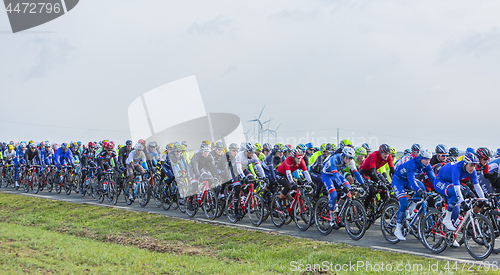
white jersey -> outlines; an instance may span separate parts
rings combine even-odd
[[[258,169],[261,176],[265,178],[265,175],[261,165],[260,164],[258,157],[254,153],[252,157],[253,158],[249,158],[244,154],[247,152],[243,151],[239,151],[235,157],[235,161],[236,169],[239,175],[243,177],[244,175],[243,171],[243,167],[246,167],[245,168],[250,164],[254,163],[256,168]]]
[[[127,165],[131,164],[135,166],[135,165],[140,164],[146,160],[146,157],[143,151],[141,151],[140,156],[137,156],[136,154],[136,150],[134,150],[130,152],[127,158],[126,163]]]

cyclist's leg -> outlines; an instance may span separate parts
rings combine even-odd
[[[448,202],[448,206],[445,217],[443,221],[443,223],[446,227],[448,229],[454,231],[455,229],[451,221],[451,219],[453,216],[453,212],[455,207],[461,207],[458,204],[459,195],[455,193],[455,189],[452,183],[450,183],[444,182],[436,178],[435,189],[440,195],[446,196]]]
[[[372,199],[375,195],[375,190],[373,184],[369,181],[365,181],[365,183],[363,186],[367,192],[367,195],[364,202],[364,206],[368,211],[368,208]],[[372,178],[372,174],[371,171],[360,169],[360,172],[362,176],[365,176],[369,178]]]
[[[330,223],[333,227],[335,219],[334,221],[334,219],[336,208],[337,198],[337,194],[334,183],[333,176],[334,175],[322,173],[322,180],[327,190],[329,199],[329,211],[331,220]]]
[[[279,196],[280,199],[283,199],[288,193],[291,187],[290,183],[287,177],[288,176],[283,175],[280,173],[279,172],[276,176],[278,183],[282,185],[283,187],[283,189],[280,195]]]
[[[402,223],[406,216],[406,212],[408,207],[408,200],[406,192],[404,188],[408,184],[408,180],[404,180],[397,177],[393,177],[391,184],[397,199],[398,199],[400,204],[398,212],[397,211],[396,228],[394,235],[400,240],[407,240],[402,233]]]
[[[313,172],[310,173],[312,181],[316,184],[316,188],[314,196],[315,199],[318,199],[320,195],[324,185],[321,176],[321,174]]]

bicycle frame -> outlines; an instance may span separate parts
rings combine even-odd
[[[245,213],[249,202],[251,198],[252,200],[252,205],[251,205],[253,208],[253,199],[254,187],[253,183],[247,183],[249,184],[245,184],[245,186],[242,186],[242,191],[246,186],[250,186],[250,189],[247,197],[246,198],[245,202],[241,204],[240,205],[242,209],[242,212]],[[241,200],[241,193],[240,191],[240,195],[238,199]]]
[[[299,200],[301,193],[300,189],[302,186],[302,185],[297,187],[295,196],[294,196],[291,205],[290,203],[290,207],[286,207],[285,210],[286,210],[288,215],[292,215],[292,212],[295,206],[295,205]],[[305,213],[305,209],[303,203],[303,201],[300,206]],[[278,210],[277,210],[279,213],[284,214],[282,211]]]

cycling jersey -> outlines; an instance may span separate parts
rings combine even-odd
[[[25,153],[24,158],[27,164],[32,163],[38,163],[39,165],[43,165],[41,161],[41,157],[40,153],[38,149],[35,149],[35,151],[31,151],[31,149],[30,149]]]
[[[116,151],[112,150],[109,154],[107,150],[102,150],[96,157],[98,165],[104,169],[110,169],[110,168],[112,165],[112,160],[114,163],[118,163]],[[115,168],[118,172],[119,170],[118,165],[115,165]]]
[[[129,153],[127,158],[125,161],[125,165],[129,165],[130,164],[133,166],[135,166],[139,164],[145,163],[146,157],[143,151],[140,151],[140,155],[138,156],[137,156],[136,152],[138,151],[134,150]]]
[[[127,163],[126,162],[129,155],[131,151],[132,150],[129,150],[127,146],[124,146],[119,150],[118,155],[118,162],[120,166],[125,167]]]
[[[445,185],[448,189],[452,184],[456,191],[462,202],[463,200],[462,193],[458,191],[460,187],[460,180],[470,177],[475,187],[476,191],[480,197],[484,198],[484,194],[481,189],[478,182],[477,175],[475,170],[471,173],[467,173],[464,166],[464,161],[453,163],[449,163],[443,166],[438,173],[436,182],[434,186],[436,189],[444,189]]]
[[[250,159],[246,156],[245,151],[240,151],[235,157],[235,164],[237,172],[238,173],[240,177],[244,177],[245,175],[243,171],[243,167],[246,167],[245,168],[250,164],[254,163],[256,168],[258,169],[261,177],[265,177],[265,175],[264,171],[261,166],[257,156],[254,153],[253,155]]]
[[[292,174],[295,170],[300,169],[303,171],[303,174],[306,178],[308,182],[312,181],[309,174],[307,170],[307,167],[304,160],[302,159],[301,159],[299,164],[296,164],[293,156],[289,156],[277,169],[278,173],[283,174],[281,175],[286,175],[289,181],[293,183],[293,179]]]
[[[42,161],[45,165],[49,165],[53,163],[52,159],[53,157],[53,151],[50,147],[48,151],[46,148],[43,148],[39,151],[41,151],[41,159]]]
[[[194,154],[194,155],[190,163],[194,174],[198,179],[201,175],[201,170],[209,171],[212,175],[214,177],[218,176],[217,170],[216,170],[213,158],[209,153],[207,157],[202,156],[203,152],[201,150]]]
[[[66,164],[65,163],[67,159],[70,164],[73,164],[73,159],[71,150],[67,149],[66,148],[66,152],[63,152],[62,148],[60,148],[56,150],[53,160],[55,165],[58,167],[62,164]]]
[[[389,163],[389,167],[392,168],[394,167],[392,157],[389,153],[387,160],[383,160],[381,156],[379,151],[374,151],[374,152],[370,154],[366,160],[362,163],[360,169],[368,170],[368,171],[372,169],[373,168],[378,169],[387,163]]]
[[[3,158],[5,161],[6,162],[10,162],[15,160],[16,156],[16,152],[17,151],[13,150],[9,152],[8,150],[5,150],[3,153]]]
[[[328,174],[333,174],[340,171],[348,167],[355,176],[357,180],[360,184],[363,184],[364,182],[361,176],[357,170],[357,168],[354,159],[350,159],[349,163],[345,163],[343,159],[342,153],[331,155],[326,159],[325,159],[322,170],[323,173]]]

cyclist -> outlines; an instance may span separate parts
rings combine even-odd
[[[285,145],[284,146],[284,159],[288,158],[291,154],[292,150],[293,152],[293,147],[289,144]]]
[[[72,155],[71,150],[68,150],[68,146],[67,143],[62,143],[60,147],[55,151],[53,161],[57,168],[57,175],[59,175],[60,171],[62,165],[66,165],[66,161],[67,162],[72,165],[74,164]],[[59,176],[55,178],[59,179]]]
[[[377,182],[381,181],[387,183],[387,176],[384,176],[377,171],[381,167],[388,163],[389,163],[390,175],[392,177],[394,173],[394,164],[392,158],[390,154],[390,146],[386,144],[381,144],[378,151],[375,151],[369,155],[365,161],[361,164],[360,169],[360,173],[364,176],[372,179],[372,181]],[[364,202],[364,206],[366,210],[369,207],[371,200],[375,194],[375,190],[373,185],[369,180],[364,187],[368,189],[368,194]]]
[[[268,180],[269,181],[266,186],[264,190],[263,198],[267,204],[268,201],[269,203],[269,199],[268,196],[270,189],[269,191],[270,186],[275,186],[276,184],[276,179],[274,166],[273,164],[277,154],[283,154],[282,150],[278,144],[276,144],[271,151],[271,153],[266,157],[262,163],[262,167],[264,171],[265,176]],[[281,157],[277,157],[280,158],[281,160]]]
[[[53,153],[54,153],[51,147],[51,145],[49,141],[45,141],[44,145],[44,149],[41,149],[41,158],[43,163],[48,166],[49,164],[50,166],[53,162]]]
[[[370,155],[372,150],[371,149],[371,145],[367,143],[364,143],[360,146],[363,147],[366,151],[367,155]]]
[[[311,156],[309,160],[311,164],[313,164],[319,156],[323,155],[324,154],[330,155],[331,153],[332,152],[336,150],[336,148],[334,144],[328,143],[323,143],[320,148],[320,151],[316,152]]]
[[[457,219],[460,211],[460,204],[463,200],[463,196],[460,187],[460,180],[469,176],[473,183],[475,191],[478,193],[479,197],[484,198],[484,194],[478,182],[475,168],[479,161],[475,153],[467,152],[462,161],[454,163],[448,163],[441,168],[436,178],[434,186],[435,190],[441,195],[446,196],[448,203],[448,207],[443,223],[448,230],[455,231],[455,227],[452,221]]]
[[[44,164],[41,160],[42,160],[40,152],[37,148],[36,144],[35,143],[31,143],[29,146],[29,150],[25,153],[24,158],[26,164],[28,169],[29,169],[31,164],[36,165],[41,165],[43,168]],[[39,167],[36,172],[41,173],[41,169]]]
[[[71,143],[70,147],[72,154],[75,163],[78,164],[81,162],[81,156],[78,145],[76,142],[72,142],[74,143]]]
[[[425,173],[433,185],[435,181],[435,174],[429,162],[432,157],[432,153],[428,150],[420,150],[419,156],[411,159],[400,165],[396,168],[394,177],[392,179],[392,187],[399,202],[400,206],[397,215],[397,225],[394,235],[400,240],[405,241],[406,239],[402,232],[402,223],[406,216],[406,212],[408,208],[408,200],[405,189],[411,189],[417,192],[412,199],[417,200],[424,192],[425,188],[424,184],[416,179],[416,175]]]
[[[292,174],[295,170],[300,169],[303,171],[303,174],[309,184],[312,183],[311,177],[307,170],[307,167],[303,158],[303,154],[302,150],[295,149],[287,159],[279,166],[277,170],[276,177],[277,182],[283,186],[283,189],[279,196],[278,205],[276,206],[280,207],[282,198],[287,195],[291,188],[295,183]]]
[[[448,155],[448,148],[447,146],[442,144],[438,144],[435,149],[436,155],[433,156],[430,163],[431,163],[431,166],[435,166],[434,165],[439,163],[446,162],[446,159]]]
[[[411,147],[412,157],[417,157],[419,154],[421,147],[419,144],[413,144]]]
[[[26,164],[24,156],[26,151],[26,144],[25,142],[21,142],[16,152],[16,157],[14,161],[15,167],[15,187],[18,188],[19,186],[18,180],[19,168],[20,164],[22,165]]]
[[[129,153],[125,163],[127,169],[129,181],[129,200],[132,201],[134,200],[133,191],[134,171],[138,171],[141,175],[143,177],[145,173],[144,167],[147,169],[146,158],[143,145],[138,143],[134,146],[134,150]]]
[[[16,151],[14,150],[14,146],[10,144],[8,144],[7,147],[7,149],[3,151],[3,157],[4,165],[9,166],[13,165],[15,161],[16,157]]]
[[[215,149],[210,152],[210,155],[213,157],[215,166],[217,167],[222,158],[223,148],[224,150],[224,145],[222,141],[219,141],[215,143],[214,147]]]
[[[100,181],[103,174],[103,170],[110,171],[112,166],[111,160],[115,164],[114,167],[117,173],[121,172],[118,166],[117,154],[116,153],[114,149],[115,145],[113,141],[108,141],[110,142],[104,142],[103,145],[103,149],[96,157],[98,166],[97,168],[98,180]]]
[[[329,199],[330,225],[335,229],[339,229],[339,226],[336,222],[335,216],[338,211],[337,206],[337,193],[336,188],[341,189],[346,194],[350,196],[350,191],[351,187],[348,181],[342,176],[341,171],[347,167],[349,167],[351,171],[356,177],[360,184],[365,183],[357,170],[354,160],[355,156],[355,152],[353,148],[349,146],[344,146],[342,153],[329,156],[325,161],[322,170],[322,180],[328,192]]]
[[[449,156],[451,157],[458,158],[459,154],[459,151],[457,147],[451,147],[449,150]]]
[[[284,154],[285,148],[283,144],[279,143],[278,142],[275,146],[275,147],[278,146],[279,148],[279,150],[277,150],[275,155],[273,159],[273,165],[274,169],[277,169],[285,159]]]
[[[263,146],[263,152],[264,156],[263,160],[265,158],[271,153],[272,149],[272,145],[269,143],[264,143]]]
[[[148,148],[147,152],[148,152],[151,159],[152,164],[151,168],[152,167],[156,166],[159,159],[159,155],[157,150],[156,149],[156,142],[153,141],[148,143]]]
[[[246,168],[252,163],[256,169],[257,168],[260,177],[264,179],[267,183],[268,181],[266,175],[255,152],[256,151],[256,147],[250,143],[246,143],[245,150],[238,153],[235,158],[235,167],[238,174],[238,180],[233,182],[234,198],[240,198],[241,182],[248,183],[249,180],[253,180],[253,174]],[[237,218],[241,218],[242,214],[238,212],[239,206],[239,199],[234,199],[234,209],[236,210],[235,217]]]
[[[411,155],[411,153],[412,153],[410,149],[405,149],[403,153],[403,155]]]
[[[331,152],[333,149],[332,145],[328,143],[327,145],[326,143],[321,145],[321,149],[323,149],[319,152],[315,152],[313,156],[315,156],[315,162],[311,165],[310,170],[311,177],[312,181],[316,184],[316,189],[315,194],[313,198],[316,200],[318,199],[324,186],[322,178],[322,170],[325,160],[329,157]]]
[[[81,188],[83,183],[86,179],[87,175],[87,168],[91,167],[96,169],[97,165],[95,162],[95,158],[96,152],[95,148],[96,144],[91,141],[88,143],[88,147],[83,150],[82,154],[81,163],[81,167],[82,175],[81,184],[80,188]]]
[[[126,142],[126,146],[120,148],[118,155],[118,164],[121,170],[124,171],[126,166],[126,162],[129,154],[132,150],[132,142],[131,140],[127,140]]]
[[[337,154],[342,153],[344,147],[346,146],[353,147],[351,141],[347,139],[343,139],[339,144],[338,148],[337,148],[333,154]]]

